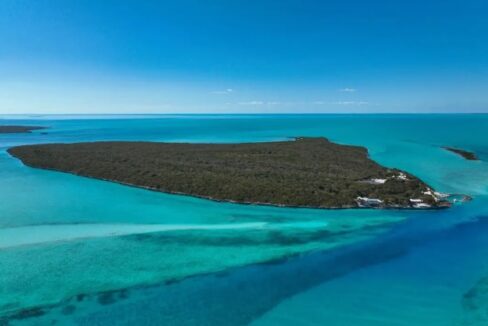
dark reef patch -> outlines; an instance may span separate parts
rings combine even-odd
[[[129,293],[127,289],[119,289],[121,290],[117,290],[102,292],[97,294],[97,302],[102,305],[110,305],[122,300],[129,298]]]
[[[285,231],[275,230],[264,230],[260,233],[259,229],[251,231],[253,232],[236,235],[232,233],[221,233],[215,232],[210,236],[203,236],[197,232],[176,232],[172,233],[168,232],[161,234],[156,233],[152,234],[144,234],[131,235],[126,237],[127,241],[146,242],[154,243],[160,245],[171,243],[183,243],[187,245],[202,246],[224,247],[245,246],[264,246],[268,245],[289,246],[325,241],[331,243],[341,239],[345,235],[351,232],[347,230],[335,232],[323,229],[315,229],[291,234]],[[389,224],[384,224],[380,226],[371,226],[363,227],[361,231],[377,229],[379,230],[389,226]]]
[[[481,325],[481,323],[488,324],[488,275],[479,280],[476,284],[465,293],[462,298],[462,305],[466,313],[466,317],[465,325],[477,324]]]
[[[76,300],[79,302],[80,302],[84,300],[86,296],[86,294],[79,294],[76,296]]]
[[[115,293],[111,292],[103,292],[98,295],[97,300],[101,305],[109,305],[114,303],[118,300],[115,297]]]
[[[9,320],[21,320],[38,317],[45,315],[46,311],[45,312],[44,308],[38,307],[31,307],[33,308],[23,309],[8,317]]]

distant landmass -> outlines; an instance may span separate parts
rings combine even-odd
[[[445,146],[444,149],[452,152],[459,155],[468,160],[479,160],[475,153],[461,149],[450,147]]]
[[[414,176],[403,171],[384,167],[370,159],[366,148],[335,144],[324,138],[300,138],[291,141],[230,144],[205,144],[138,142],[104,142],[31,145],[9,148],[9,153],[31,167],[55,170],[93,178],[101,179],[163,192],[191,195],[220,201],[300,207],[331,208],[375,207],[380,208],[437,208],[449,206],[443,195],[435,192],[432,188]]]
[[[37,126],[29,126],[11,125],[7,125],[1,126],[0,124],[0,134],[5,133],[29,133],[34,130],[46,129],[45,128],[47,127]]]

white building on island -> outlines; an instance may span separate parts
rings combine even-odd
[[[383,200],[382,200],[375,198],[362,197],[358,196],[356,199],[356,203],[357,202],[359,207],[376,207],[381,205],[384,203]]]

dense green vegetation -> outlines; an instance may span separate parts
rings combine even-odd
[[[3,133],[28,133],[34,130],[45,129],[45,127],[35,126],[27,126],[7,125],[0,125],[0,134]]]
[[[406,181],[397,177],[401,171],[384,167],[369,159],[366,148],[335,144],[324,138],[299,138],[293,141],[233,144],[203,144],[136,142],[106,142],[34,145],[15,147],[8,150],[10,154],[20,159],[28,166],[56,170],[143,187],[165,192],[188,194],[207,198],[245,203],[262,203],[278,205],[332,208],[347,207],[357,207],[356,198],[362,196],[384,200],[382,207],[410,207],[409,198],[421,198],[427,203],[435,205],[432,196],[423,195],[428,186],[415,177],[405,173]],[[373,178],[388,179],[382,184],[367,182]]]

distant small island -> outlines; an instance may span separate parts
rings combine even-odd
[[[445,197],[414,176],[400,170],[383,167],[370,159],[366,148],[335,144],[324,138],[300,138],[291,141],[230,144],[205,144],[138,142],[104,142],[31,145],[9,148],[9,153],[31,167],[55,170],[164,192],[190,195],[219,201],[296,207],[337,208],[371,207],[380,208],[438,208],[450,206]]]
[[[0,134],[5,133],[29,133],[33,131],[34,130],[46,129],[46,127],[38,126],[29,126],[11,125],[0,125]]]
[[[446,150],[447,150],[459,155],[467,160],[475,160],[473,161],[479,160],[475,153],[468,151],[456,148],[444,146],[443,148]]]

